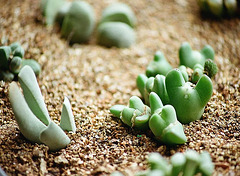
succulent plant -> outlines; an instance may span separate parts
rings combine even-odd
[[[57,13],[55,21],[58,22],[59,25],[62,26],[64,18],[68,12],[71,6],[72,2],[68,1],[64,2],[64,3],[59,9]]]
[[[216,64],[210,59],[208,59],[205,61],[204,68],[204,72],[211,78],[213,78],[216,74],[218,72],[218,68]]]
[[[177,115],[178,120],[182,123],[187,123],[200,119],[204,111],[204,108],[211,97],[213,92],[213,86],[211,80],[208,76],[204,75],[200,78],[195,87],[189,82],[185,82],[185,81],[180,71],[176,69],[173,69],[167,74],[166,79],[166,87],[170,102],[171,105],[175,108]]]
[[[205,61],[208,59],[214,60],[214,56],[215,54],[213,48],[209,45],[205,45],[203,49],[199,52],[199,51],[192,50],[191,46],[186,42],[184,42],[181,46],[179,50],[179,53],[180,65],[185,65],[185,66],[193,69],[193,68],[196,64],[200,64],[200,65],[204,66]]]
[[[134,127],[139,129],[144,130],[147,128],[148,128],[148,123],[151,113],[151,111],[149,107],[143,104],[142,100],[136,96],[132,96],[129,100],[129,106],[117,105],[115,105],[110,108],[110,112],[117,117],[121,119],[123,123],[131,127]]]
[[[50,151],[56,151],[61,149],[67,146],[70,142],[69,138],[58,125],[55,124],[50,118],[45,104],[39,87],[34,73],[30,66],[24,66],[20,71],[18,75],[20,84],[23,90],[23,96],[21,91],[16,82],[12,82],[9,87],[9,97],[12,108],[17,122],[20,130],[24,137],[30,141],[34,143],[43,143],[49,146]],[[63,110],[61,118],[66,120],[63,120],[64,123],[72,115],[70,109],[68,102],[67,104],[65,101],[65,106],[68,105],[67,110]],[[70,123],[75,123],[72,119]]]
[[[137,82],[137,86],[141,94],[145,101],[145,104],[149,104],[149,95],[151,92],[155,92],[160,98],[164,105],[169,103],[169,98],[166,90],[165,81],[165,76],[161,75],[157,75],[154,79],[154,77],[147,78],[147,76],[143,74],[139,74],[136,81]]]
[[[193,150],[188,150],[184,153],[177,153],[175,154],[171,157],[169,162],[165,159],[158,153],[157,152],[153,152],[149,154],[148,159],[149,169],[145,171],[142,171],[134,175],[139,176],[170,176],[176,176],[180,175],[187,176],[193,176],[199,173],[199,174],[203,175],[208,176],[212,175],[214,171],[214,166],[212,162],[211,158],[208,152],[204,151],[200,154]]]
[[[110,112],[115,116],[121,119],[123,123],[131,127],[134,127],[141,130],[145,130],[149,127],[155,136],[157,140],[158,140],[166,144],[182,144],[187,141],[186,137],[184,133],[182,125],[177,121],[175,109],[170,105],[163,106],[162,102],[156,93],[152,92],[149,97],[151,109],[148,106],[144,105],[140,98],[136,97],[137,96],[132,96],[129,101],[129,106],[115,105],[110,108]]]
[[[61,119],[60,123],[60,127],[64,130],[71,131],[75,133],[76,131],[76,127],[74,117],[71,109],[71,105],[68,98],[66,97],[65,97],[62,109]]]
[[[65,0],[41,0],[40,7],[43,15],[45,16],[46,20],[46,24],[49,25],[53,25],[55,21],[57,14],[60,8],[65,4]]]
[[[152,92],[149,97],[150,102],[151,112],[152,115],[149,120],[149,126],[151,130],[158,140],[161,141],[166,144],[182,144],[186,142],[187,140],[186,136],[185,136],[182,124],[177,120],[177,118],[175,110],[172,105],[167,105],[163,106],[161,100],[156,93]]]
[[[89,38],[92,33],[94,28],[95,22],[94,12],[91,6],[86,2],[78,0],[76,0],[72,2],[70,7],[63,20],[63,22],[61,30],[61,35],[65,38],[67,38],[70,42],[71,43],[79,43],[86,42]]]
[[[0,46],[0,80],[3,80],[7,82],[11,82],[17,75],[20,71],[23,66],[28,65],[32,67],[36,75],[38,75],[39,74],[41,70],[41,66],[34,60],[30,59],[23,59],[25,51],[24,50],[20,44],[19,42],[15,42],[8,46]]]
[[[192,80],[190,81],[193,83],[197,83],[200,78],[204,73],[204,69],[202,65],[198,64],[196,64],[193,68]]]
[[[154,60],[150,62],[148,66],[147,65],[146,73],[147,77],[154,77],[158,74],[163,75],[165,76],[172,68],[172,67],[167,61],[165,58],[163,53],[159,51],[157,51],[154,56]]]
[[[100,24],[97,31],[98,35],[97,36],[97,40],[99,44],[108,47],[113,47],[113,46],[121,48],[125,48],[130,47],[134,42],[135,44],[135,33],[133,29],[128,25],[124,23],[120,22],[107,22]]]
[[[227,15],[232,16],[236,14],[238,9],[237,9],[238,7],[237,0],[198,0],[198,5],[199,3],[200,8],[203,12],[207,12],[212,14],[218,17],[223,17],[221,16]]]
[[[122,22],[129,25],[129,26],[134,27],[136,24],[136,18],[133,11],[132,10],[129,6],[123,3],[119,3],[118,1],[118,3],[114,3],[110,5],[103,11],[102,16],[100,22],[100,23],[111,22]]]

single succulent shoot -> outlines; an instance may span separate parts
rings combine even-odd
[[[210,12],[216,16],[220,17],[221,15],[222,17],[224,9],[223,4],[223,0],[208,0],[208,4],[209,6]]]
[[[36,116],[46,125],[48,125],[50,121],[51,121],[49,116],[48,111],[44,102],[44,100],[39,87],[37,81],[36,77],[31,67],[30,66],[27,66],[23,67],[18,75],[18,79],[21,85],[25,99],[29,107],[34,114]]]
[[[192,150],[187,150],[184,155],[185,155],[186,159],[186,162],[183,169],[183,176],[192,176],[196,174],[198,166],[199,166],[200,161],[200,157],[198,153],[196,151]]]
[[[158,113],[161,108],[163,108],[163,104],[160,98],[156,93],[152,92],[153,93],[150,93],[149,99],[151,111],[151,114]]]
[[[203,74],[204,70],[203,66],[199,64],[196,64],[193,69],[192,79],[191,82],[193,83],[197,83],[200,78]]]
[[[114,47],[123,48],[127,48],[134,44],[135,42],[135,38],[136,38],[134,30],[128,25],[124,23],[120,22],[107,22],[100,24],[100,25],[97,30],[97,40],[99,44],[108,47]]]
[[[197,64],[202,64],[200,65],[204,66],[205,60],[209,58],[213,60],[214,58],[214,52],[213,48],[208,45],[205,46],[200,52],[198,51],[192,50],[192,49],[188,42],[184,42],[181,46],[179,50],[179,53],[180,65],[185,65],[185,66],[193,69],[193,67]]]
[[[165,57],[163,53],[159,51],[157,51],[154,56],[154,60],[150,62],[148,66],[147,65],[146,73],[147,77],[154,77],[158,74],[162,75],[166,75],[172,68],[172,67],[168,62]]]
[[[75,133],[76,131],[76,127],[74,117],[72,111],[70,102],[68,98],[66,97],[64,98],[64,102],[63,104],[61,116],[60,127],[64,130],[71,131]]]
[[[65,0],[41,0],[40,5],[42,13],[45,16],[46,20],[46,24],[49,25],[53,25],[55,21],[57,14],[60,8],[65,4]]]
[[[13,54],[15,50],[19,47],[21,47],[21,44],[19,42],[15,42],[11,44],[10,45],[11,51]]]
[[[237,0],[224,0],[224,4],[226,8],[227,13],[231,16],[232,16],[237,12],[238,4]]]
[[[186,143],[187,139],[184,133],[184,130],[182,125],[177,119],[176,113],[172,105],[166,105],[161,108],[157,109],[154,114],[150,117],[149,124],[150,129],[158,140],[164,142],[162,143],[171,144],[181,144]],[[151,104],[151,108],[153,107],[154,109],[157,108],[152,106],[154,106],[155,102],[160,102],[158,103],[161,107],[161,101],[157,94],[153,92],[152,92],[149,97]]]
[[[14,78],[14,74],[8,71],[9,70],[3,71],[5,70],[0,70],[0,80],[2,80],[6,82],[11,82]]]
[[[212,78],[216,75],[218,71],[218,67],[217,66],[211,59],[207,59],[204,66],[204,72],[211,78]]]
[[[17,122],[20,130],[24,137],[30,141],[33,142],[41,143],[41,141],[39,138],[40,134],[42,130],[46,129],[46,125],[43,124],[32,112],[24,98],[16,82],[12,82],[9,87],[9,97],[12,108]]]
[[[214,163],[213,165],[211,157],[209,153],[205,151],[203,151],[200,155],[200,164],[198,170],[199,170],[198,172],[202,173],[204,175],[209,176],[213,174],[214,170]]]
[[[111,22],[121,22],[126,24],[130,26],[130,27],[134,27],[136,24],[136,18],[133,11],[132,10],[127,4],[121,3],[114,3],[110,5],[103,11],[102,16],[100,22],[100,23]]]
[[[95,25],[95,21],[94,12],[91,6],[86,2],[78,0],[74,0],[76,1],[73,1],[67,13],[64,18],[61,30],[61,35],[65,38],[67,38],[70,42],[71,43],[80,43],[88,41],[90,36],[92,33]]]
[[[177,115],[177,117],[180,122],[185,124],[200,119],[204,111],[204,109],[207,103],[210,99],[212,95],[213,91],[213,86],[211,80],[208,76],[204,75],[200,78],[195,87],[192,86],[192,83],[188,82],[185,82],[185,81],[181,73],[178,69],[174,69],[170,71],[166,77],[166,87],[170,101],[170,104],[175,108]]]
[[[144,98],[145,92],[145,86],[148,79],[148,77],[144,74],[139,74],[136,80],[137,87],[142,97]]]
[[[150,77],[150,79],[149,77],[145,85],[144,96],[145,104],[149,105],[149,95],[152,91],[154,83],[154,77]]]
[[[13,73],[21,67],[22,60],[21,57],[17,56],[14,56],[10,62],[9,67],[9,68]]]
[[[24,48],[23,50],[22,46],[18,46],[13,52],[13,56],[19,56],[17,57],[23,58],[25,53]]]
[[[56,16],[56,21],[61,27],[64,19],[64,18],[68,12],[71,6],[71,2],[68,1],[64,2],[64,3],[59,9]]]
[[[128,126],[137,128],[141,130],[148,128],[148,124],[149,118],[151,114],[151,111],[149,107],[143,104],[142,100],[136,96],[132,96],[129,101],[129,105],[128,106],[120,105],[115,105],[110,108],[110,112],[115,116],[121,119],[122,122]]]
[[[203,56],[204,56],[205,60],[208,59],[214,60],[215,54],[215,52],[213,48],[209,45],[205,45],[201,50],[202,51],[200,51]]]
[[[121,114],[121,113],[126,106],[124,105],[115,105],[110,108],[110,112],[116,117],[120,118]]]
[[[171,170],[171,168],[167,161],[158,153],[154,152],[152,153],[150,153],[148,159],[149,167],[150,165],[150,170],[159,170],[163,172],[165,176],[166,175],[169,175]]]
[[[177,153],[173,155],[170,160],[171,162],[172,167],[171,172],[171,176],[178,176],[183,170],[184,166],[186,162],[186,159],[183,153]]]
[[[181,64],[178,68],[182,74],[185,81],[187,82],[189,80],[189,76],[188,75],[186,66],[182,65]]]
[[[7,69],[8,67],[9,59],[11,52],[11,48],[8,46],[0,46],[0,68]]]
[[[40,138],[41,142],[42,142],[48,146],[51,151],[56,151],[66,147],[70,142],[70,140],[69,138],[60,127],[53,122],[51,121],[47,127],[40,133]]]

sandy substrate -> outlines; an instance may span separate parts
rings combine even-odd
[[[0,166],[10,175],[108,175],[116,170],[120,170],[126,175],[132,175],[138,171],[147,168],[146,158],[150,152],[157,151],[167,158],[178,152],[183,152],[187,149],[194,149],[198,151],[206,150],[211,154],[215,167],[215,174],[240,175],[240,49],[240,19],[238,18],[220,20],[201,16],[195,0],[143,0],[133,1],[121,0],[131,6],[137,16],[138,24],[135,30],[137,35],[137,43],[129,49],[119,49],[113,48],[109,49],[96,45],[95,32],[88,44],[69,46],[65,40],[60,38],[58,27],[45,27],[42,22],[42,18],[40,14],[38,1],[34,0],[0,0],[0,38],[3,36],[7,37],[10,43],[17,41],[21,43],[26,51],[25,58],[33,58],[39,61],[43,69],[38,81],[51,117],[59,125],[62,104],[65,96],[69,96],[76,121],[77,130],[76,134],[68,134],[72,141],[66,148],[54,153],[49,152],[45,145],[31,144],[21,134],[16,123],[8,98],[8,91],[9,83],[0,82]],[[204,112],[202,119],[183,126],[189,142],[182,145],[171,147],[158,143],[153,138],[152,134],[134,130],[129,128],[109,113],[109,108],[115,104],[127,104],[129,98],[134,95],[140,96],[135,81],[137,75],[144,72],[147,65],[153,58],[154,53],[158,50],[162,51],[168,60],[174,67],[178,67],[178,49],[183,41],[188,41],[194,49],[201,49],[204,44],[209,44],[215,49],[216,55],[215,59],[220,71],[213,80],[214,93]],[[98,21],[102,10],[115,0],[87,0],[94,8]]]

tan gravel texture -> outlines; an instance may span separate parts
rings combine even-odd
[[[187,149],[194,149],[198,151],[206,150],[211,154],[216,170],[214,175],[240,175],[240,55],[240,18],[226,19],[216,19],[201,16],[195,0],[141,0],[135,1],[121,0],[131,6],[137,16],[138,22],[136,29],[137,37],[137,43],[129,49],[106,48],[96,45],[96,34],[94,33],[88,44],[69,46],[65,40],[60,38],[59,27],[47,27],[43,25],[43,21],[39,8],[39,2],[35,0],[0,0],[0,38],[3,36],[7,37],[10,43],[17,41],[21,43],[26,51],[25,58],[34,58],[43,66],[43,70],[38,80],[51,117],[59,125],[62,104],[65,96],[69,96],[76,121],[77,130],[76,134],[67,133],[72,142],[65,149],[51,153],[45,145],[31,144],[21,134],[16,123],[8,98],[8,91],[9,83],[0,82],[0,166],[10,175],[107,175],[116,170],[122,171],[126,175],[132,175],[138,171],[147,168],[146,158],[150,152],[157,151],[167,158],[178,152],[183,152]],[[134,95],[140,96],[135,81],[137,75],[144,72],[148,63],[152,60],[155,52],[160,49],[172,65],[178,67],[178,49],[183,41],[188,41],[194,49],[201,49],[204,44],[209,44],[216,50],[216,62],[219,68],[219,72],[213,81],[214,87],[214,93],[204,112],[202,119],[183,126],[188,140],[187,144],[171,147],[156,142],[151,133],[138,131],[129,128],[109,113],[109,108],[115,104],[127,104],[129,98]],[[116,0],[88,0],[95,10],[96,16],[98,21],[103,9]]]

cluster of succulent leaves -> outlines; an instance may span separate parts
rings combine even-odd
[[[88,40],[94,29],[95,23],[95,19],[94,12],[92,8],[87,2],[79,0],[76,0],[72,2],[67,1],[63,0],[42,0],[41,3],[41,9],[43,14],[46,18],[46,24],[49,25],[53,25],[56,21],[61,27],[61,33],[62,37],[66,38],[70,43],[80,43],[85,42]]]
[[[209,176],[213,174],[214,168],[211,158],[208,152],[204,151],[200,154],[193,150],[188,150],[184,153],[178,153],[174,154],[170,159],[170,163],[165,159],[158,153],[150,153],[149,157],[148,158],[149,169],[148,170],[137,173],[136,176],[150,176],[154,175],[161,176],[176,176],[180,175],[185,176],[193,176],[200,173],[202,175]]]
[[[146,104],[149,104],[149,93],[154,92],[159,96],[162,101],[164,105],[171,104],[175,108],[177,115],[178,120],[182,123],[188,123],[200,119],[204,111],[204,109],[208,101],[210,100],[213,90],[212,82],[210,78],[214,77],[218,70],[217,66],[214,62],[214,50],[208,45],[204,46],[204,48],[200,51],[192,50],[191,46],[186,41],[181,46],[179,50],[179,54],[180,64],[179,68],[175,69],[169,64],[162,53],[158,51],[155,55],[153,60],[148,66],[146,70],[146,74],[141,74],[136,78],[137,86]],[[193,69],[193,72],[191,76],[188,75],[187,68]]]
[[[239,9],[238,8],[238,1],[236,0],[197,0],[198,3],[200,7],[203,12],[212,14],[217,17],[228,16],[232,16],[236,15]]]
[[[21,91],[16,82],[12,82],[9,86],[9,97],[12,108],[18,125],[21,132],[25,138],[34,143],[43,143],[47,145],[51,151],[56,151],[61,149],[67,146],[70,142],[69,137],[65,134],[63,130],[71,131],[75,132],[76,128],[69,100],[65,97],[62,110],[61,118],[60,127],[51,120],[48,113],[44,100],[39,87],[37,81],[35,74],[30,66],[24,66],[20,71],[18,75],[18,79],[20,83],[23,93],[22,95]]]
[[[117,2],[110,5],[103,11],[97,31],[97,40],[99,44],[108,47],[113,47],[113,46],[121,48],[126,48],[131,46],[135,41],[135,33],[133,29],[135,27],[136,23],[136,18],[131,8],[127,5],[126,4]]]
[[[144,104],[140,98],[136,96],[132,96],[129,100],[129,106],[119,105],[115,105],[110,108],[110,112],[115,116],[121,119],[123,123],[133,128],[140,130],[144,130],[150,129],[155,136],[155,138],[163,143],[171,145],[174,144],[184,144],[187,140],[186,136],[185,136],[182,124],[178,121],[175,110],[171,105],[167,105],[163,106],[162,102],[157,93],[151,92],[149,96],[150,107]]]
[[[61,27],[61,33],[62,37],[66,38],[70,43],[82,43],[88,41],[90,37],[93,32],[95,25],[95,17],[94,12],[92,8],[88,3],[81,0],[75,0],[71,2],[63,0],[41,0],[41,9],[43,14],[46,18],[47,25],[53,25],[56,21]],[[136,19],[134,13],[128,5],[121,3],[113,3],[106,8],[103,12],[97,31],[97,42],[101,45],[108,47],[116,46],[115,47],[123,48],[131,46],[135,41],[135,34],[133,28],[136,23]]]
[[[37,61],[36,61],[32,59],[24,59],[24,56],[25,52],[22,46],[17,42],[15,42],[8,46],[0,46],[0,80],[3,80],[7,82],[11,82],[14,78],[16,78],[18,74],[23,66],[28,65],[33,69],[36,75],[39,75],[41,68]]]

